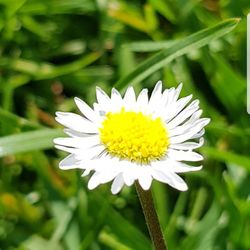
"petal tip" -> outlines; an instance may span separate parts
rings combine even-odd
[[[119,192],[119,191],[111,189],[111,193],[114,195],[118,194]]]
[[[76,97],[74,97],[74,101],[76,102],[82,100],[80,98]]]
[[[207,125],[211,122],[211,118],[206,118],[207,120],[206,125]]]
[[[156,82],[156,87],[158,85],[162,85],[162,80],[160,80]]]
[[[180,189],[180,191],[184,192],[188,190],[188,186],[187,185],[185,186]]]

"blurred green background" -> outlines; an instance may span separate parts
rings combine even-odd
[[[157,209],[170,249],[193,250],[233,250],[250,249],[250,117],[246,111],[246,16],[250,9],[250,2],[246,0],[142,0],[138,1],[78,0],[0,0],[0,181],[0,250],[73,250],[94,249],[143,250],[151,249],[150,240],[134,187],[126,188],[116,197],[111,194],[109,185],[103,185],[91,192],[86,189],[87,178],[81,178],[78,170],[64,171],[58,169],[58,162],[66,155],[53,148],[52,138],[62,135],[62,129],[54,120],[55,111],[77,111],[72,98],[77,96],[92,104],[95,99],[95,89],[97,85],[108,91],[115,85],[121,92],[131,83],[138,92],[143,87],[151,89],[160,78],[166,88],[176,86],[180,82],[184,83],[183,95],[193,94],[195,98],[200,98],[204,117],[211,117],[212,121],[206,129],[206,145],[199,151],[205,155],[203,171],[183,176],[189,185],[189,191],[182,193],[155,181],[152,188]],[[235,19],[224,21],[234,17],[241,18],[240,23]]]

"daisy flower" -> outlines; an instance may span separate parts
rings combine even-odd
[[[204,127],[209,123],[210,119],[206,118],[200,118],[202,111],[199,107],[199,100],[191,101],[192,95],[178,99],[182,87],[182,83],[176,88],[162,90],[162,82],[158,81],[149,99],[148,89],[143,89],[137,97],[132,86],[127,88],[124,98],[114,87],[110,98],[100,87],[96,88],[97,101],[92,108],[79,98],[75,98],[75,102],[82,115],[66,112],[56,112],[56,121],[66,127],[65,132],[69,137],[54,139],[55,147],[70,154],[59,163],[59,167],[65,170],[77,168],[84,170],[82,176],[93,173],[88,182],[88,189],[95,189],[98,185],[112,181],[111,192],[116,195],[124,185],[131,186],[136,180],[145,191],[149,189],[153,179],[165,183],[178,190],[185,191],[188,187],[182,178],[176,174],[200,170],[203,166],[190,166],[187,162],[200,162],[204,157],[193,150],[202,146],[203,142]]]

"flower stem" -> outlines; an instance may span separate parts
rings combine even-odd
[[[157,214],[154,205],[151,191],[149,190],[147,191],[143,190],[138,182],[135,183],[137,193],[142,207],[146,222],[149,232],[150,236],[156,250],[167,250],[167,246],[161,229]]]

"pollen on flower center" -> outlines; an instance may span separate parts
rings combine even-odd
[[[100,136],[101,142],[105,145],[107,150],[111,155],[116,156],[122,159],[127,159],[138,162],[143,163],[147,163],[153,160],[161,158],[164,155],[169,144],[169,140],[168,133],[164,125],[164,124],[160,118],[153,119],[151,115],[146,115],[141,112],[125,111],[123,108],[120,112],[116,113],[107,113],[105,118],[100,129]]]

